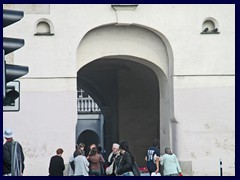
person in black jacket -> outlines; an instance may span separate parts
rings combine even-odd
[[[117,169],[116,174],[120,176],[134,176],[133,173],[133,164],[134,160],[133,156],[129,150],[129,147],[127,142],[126,141],[122,141],[124,142],[121,142],[119,148],[121,156],[120,157],[117,161],[119,162],[117,162],[118,166],[117,164]]]
[[[22,176],[25,167],[24,164],[24,156],[21,144],[18,142],[13,140],[13,134],[12,129],[6,129],[3,134],[6,140],[6,142],[3,146],[3,175],[6,176]]]
[[[62,157],[61,158],[63,151],[64,150],[60,148],[58,149],[57,149],[56,153],[57,153],[56,155],[51,157],[49,168],[49,176],[63,176],[63,172],[65,169],[64,161]]]

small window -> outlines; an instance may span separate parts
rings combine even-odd
[[[43,37],[43,35],[47,36],[52,35],[54,35],[53,31],[53,27],[51,22],[50,21],[45,19],[40,19],[42,20],[38,20],[36,24],[36,31],[34,35],[39,35],[37,36],[42,35]]]
[[[217,21],[213,18],[206,18],[203,23],[202,26],[202,30],[201,34],[219,34],[219,32],[220,34],[219,29]]]

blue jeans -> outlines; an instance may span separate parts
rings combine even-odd
[[[133,172],[131,171],[127,172],[126,172],[119,176],[134,176]]]
[[[90,170],[89,175],[92,176],[101,176],[101,170]]]

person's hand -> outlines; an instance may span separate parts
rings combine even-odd
[[[159,171],[159,169],[156,169],[155,173],[157,174]]]

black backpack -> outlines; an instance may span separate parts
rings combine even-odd
[[[70,165],[73,171],[75,171],[75,164],[74,159],[77,155],[76,150],[73,154],[73,159],[70,163]]]
[[[75,165],[74,160],[70,162],[70,165],[73,171],[75,171]]]

